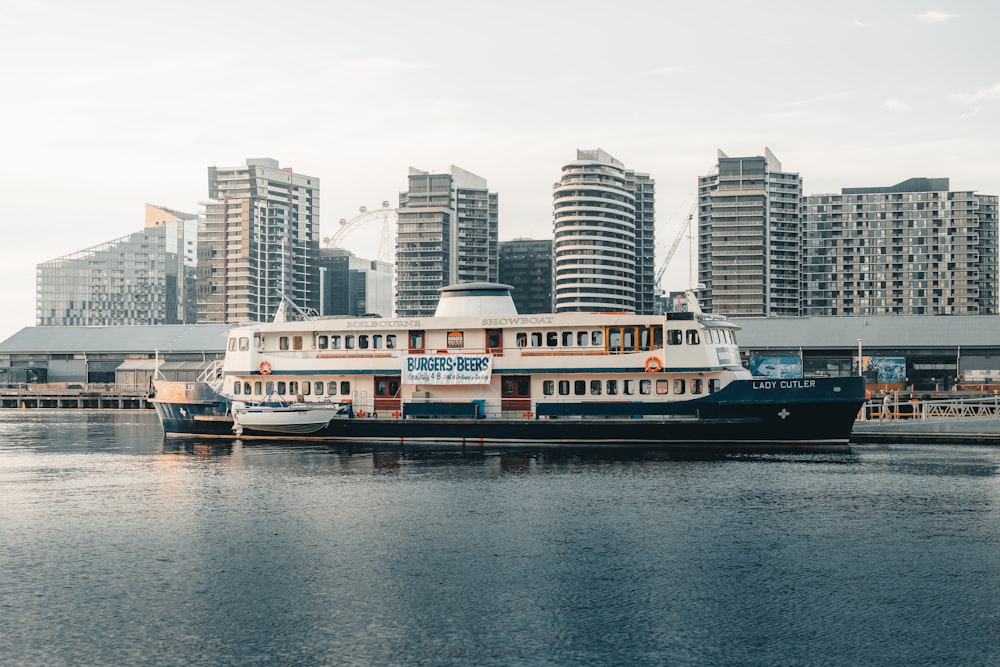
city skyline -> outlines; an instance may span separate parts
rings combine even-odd
[[[238,164],[247,157],[267,156],[323,182],[321,236],[331,236],[340,220],[387,199],[394,207],[410,166],[439,172],[456,163],[488,180],[500,197],[499,238],[552,238],[552,187],[572,150],[599,147],[657,180],[657,266],[696,199],[697,178],[711,169],[718,148],[732,155],[758,155],[766,145],[780,157],[785,169],[802,175],[805,194],[836,193],[842,188],[899,182],[912,177],[950,177],[953,188],[988,194],[1000,192],[997,119],[1000,86],[990,34],[1000,8],[972,2],[930,4],[846,2],[831,6],[724,3],[702,8],[636,2],[610,11],[598,3],[508,4],[490,11],[442,1],[423,13],[396,3],[346,9],[308,2],[286,16],[268,12],[265,4],[172,5],[169,14],[113,3],[22,2],[0,9],[0,52],[14,65],[0,74],[9,101],[0,112],[8,258],[0,275],[0,303],[8,313],[0,340],[33,323],[36,264],[136,231],[146,202],[194,212],[207,197],[205,167]],[[663,281],[667,290],[687,286],[687,255],[680,252]],[[447,86],[424,85],[436,76]]]

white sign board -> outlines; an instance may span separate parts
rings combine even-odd
[[[402,384],[459,385],[489,384],[491,376],[493,355],[489,354],[472,355],[452,354],[442,354],[438,355],[407,355],[403,357]]]

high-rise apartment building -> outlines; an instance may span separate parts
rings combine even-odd
[[[452,165],[448,173],[437,174],[410,168],[408,179],[408,189],[399,195],[396,249],[396,314],[400,317],[431,316],[435,312],[441,288],[451,284],[497,280],[498,262],[498,195],[488,191],[486,179]]]
[[[554,234],[555,312],[626,311],[651,314],[654,308],[654,224],[655,182],[650,176],[630,169],[602,149],[577,150],[577,159],[563,166],[560,181],[554,185]]]
[[[36,271],[36,323],[41,326],[113,326],[194,323],[193,257],[198,216],[146,204],[146,226],[142,230],[38,265]]]
[[[520,238],[499,243],[499,282],[513,286],[512,296],[517,312],[524,314],[550,313],[553,309],[553,282],[552,241]]]
[[[803,278],[804,315],[816,316],[907,315],[995,315],[998,311],[998,197],[966,191],[951,191],[949,178],[912,178],[890,187],[844,188],[841,193],[805,196]]]
[[[318,304],[318,274],[314,260],[319,247],[320,217],[319,179],[279,167],[278,161],[268,158],[246,160],[245,166],[225,168],[208,167],[209,201],[205,203],[205,219],[199,230],[198,263],[198,322],[209,323],[266,321],[272,318],[284,295],[301,308],[316,308]]]
[[[698,293],[701,305],[708,312],[737,316],[800,316],[801,244],[801,213],[802,179],[797,173],[783,172],[780,163],[767,147],[764,156],[730,158],[719,149],[717,167],[714,172],[698,178],[698,278],[706,287]]]

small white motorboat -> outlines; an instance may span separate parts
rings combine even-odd
[[[311,434],[323,430],[333,419],[346,419],[350,417],[350,404],[313,403],[267,404],[251,405],[236,402],[232,405],[233,429],[237,436],[242,435],[245,429],[259,433],[292,434]]]

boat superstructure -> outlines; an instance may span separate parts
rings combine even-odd
[[[617,313],[517,314],[507,285],[476,283],[444,287],[435,317],[392,318],[340,317],[278,321],[235,328],[229,334],[226,356],[218,378],[215,405],[227,405],[231,421],[232,403],[276,407],[280,402],[309,406],[341,406],[341,417],[307,433],[311,437],[357,441],[536,442],[807,442],[846,442],[865,391],[862,378],[790,380],[755,380],[741,364],[736,338],[737,326],[725,318],[702,313],[693,294],[688,294],[686,310],[657,316]],[[183,418],[176,403],[153,399],[168,434],[232,435],[232,422]],[[267,437],[290,432],[238,424],[244,437]]]

